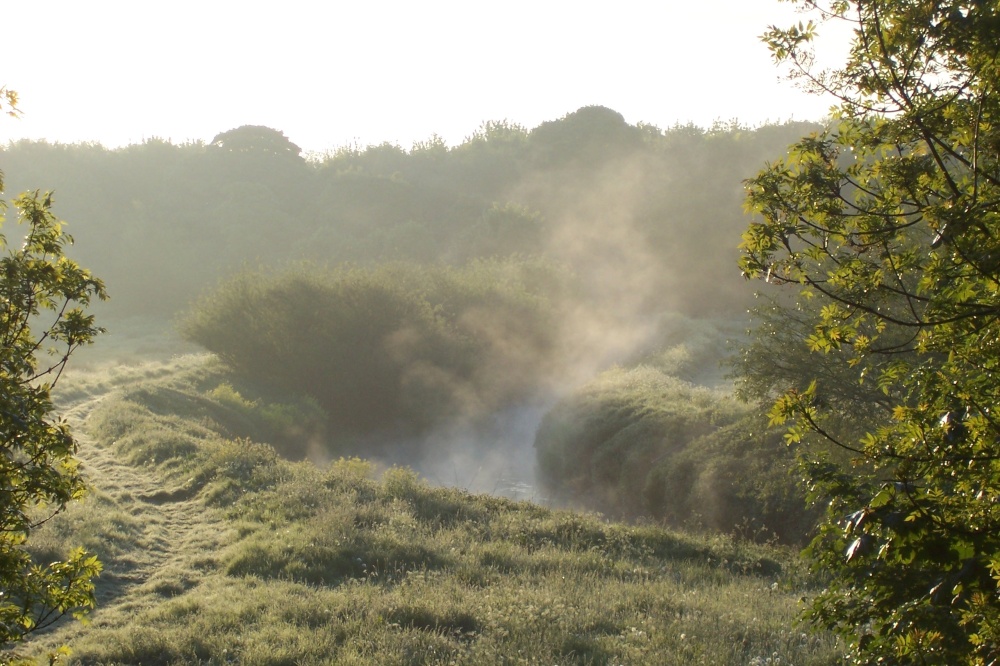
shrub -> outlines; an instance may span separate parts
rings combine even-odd
[[[760,540],[776,539],[788,543],[802,543],[815,523],[816,511],[806,507],[805,491],[797,485],[795,456],[777,432],[768,429],[765,417],[753,413],[727,393],[689,384],[647,364],[631,369],[617,368],[606,372],[554,408],[544,419],[536,437],[540,471],[547,491],[558,497],[611,514],[633,517],[650,517],[673,525],[720,531]]]
[[[552,316],[543,292],[556,283],[545,265],[526,261],[476,262],[462,269],[394,264],[371,269],[341,268],[327,271],[306,264],[279,273],[247,272],[234,277],[196,304],[180,326],[185,337],[213,352],[242,376],[281,390],[310,395],[329,416],[331,425],[344,435],[421,435],[448,419],[483,416],[500,407],[524,399],[534,389],[540,363],[554,344]],[[218,397],[247,410],[249,406],[222,391]]]
[[[661,461],[649,473],[643,491],[645,505],[651,514],[673,525],[691,524],[710,529],[735,533],[758,540],[775,538],[781,542],[801,544],[805,542],[820,514],[807,506],[805,489],[799,485],[794,451],[784,442],[781,432],[768,428],[766,416],[752,414],[695,440],[682,451]]]
[[[635,516],[649,514],[641,493],[650,469],[658,462],[683,450],[692,441],[736,420],[744,409],[725,393],[691,384],[669,376],[654,367],[643,365],[632,369],[616,368],[607,371],[559,404],[544,418],[536,437],[540,474],[548,491],[609,513]]]

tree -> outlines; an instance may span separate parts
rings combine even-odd
[[[568,114],[559,120],[544,122],[529,133],[528,141],[537,162],[546,166],[588,165],[595,162],[599,163],[614,157],[622,157],[642,144],[642,132],[635,127],[628,124],[620,113],[603,106],[587,106]]]
[[[231,153],[244,153],[300,159],[301,148],[292,142],[280,131],[263,126],[244,125],[240,127],[223,132],[214,137],[210,146]]]
[[[879,403],[864,413],[860,436],[828,425],[837,419],[837,406],[850,403],[851,384],[816,381],[788,387],[771,410],[772,423],[790,423],[789,440],[819,438],[850,452],[858,468],[849,470],[815,457],[805,467],[815,496],[829,502],[827,515],[807,553],[828,583],[805,613],[813,625],[837,631],[848,643],[854,663],[988,664],[1000,661],[1000,425],[995,409],[1000,402],[1000,33],[1000,5],[982,0],[801,0],[797,3],[819,19],[787,29],[772,28],[764,37],[778,63],[786,63],[808,88],[836,95],[838,103],[827,129],[804,138],[747,182],[747,208],[756,215],[743,237],[741,265],[745,275],[800,289],[803,299],[814,301],[811,326],[796,340],[831,363],[857,373],[857,391],[879,390]],[[852,21],[855,34],[844,65],[826,73],[814,69],[812,44],[822,21]]]
[[[92,578],[102,569],[95,556],[76,548],[64,560],[49,563],[37,562],[27,545],[33,531],[84,492],[84,483],[75,456],[77,446],[65,422],[52,419],[53,405],[50,395],[72,353],[102,331],[82,309],[94,298],[107,298],[102,282],[63,255],[63,247],[73,240],[63,231],[61,222],[51,213],[51,194],[25,193],[13,200],[19,212],[18,221],[27,227],[23,244],[13,249],[0,234],[0,374],[0,650],[7,649],[33,631],[49,625],[67,613],[81,614],[94,606]]]

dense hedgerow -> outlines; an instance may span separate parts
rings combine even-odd
[[[650,469],[664,457],[682,451],[688,443],[738,418],[743,410],[742,406],[723,392],[693,385],[670,376],[655,367],[643,365],[629,369],[619,367],[608,370],[556,406],[543,420],[536,437],[541,475],[549,488],[576,498],[587,498],[588,503],[608,512],[635,515],[645,513],[641,492]]]
[[[642,491],[644,506],[648,513],[668,523],[733,533],[752,539],[776,539],[785,543],[803,543],[810,536],[820,512],[807,504],[806,492],[799,481],[799,470],[794,451],[785,442],[781,432],[768,427],[767,417],[753,413],[691,441],[683,450],[660,461],[647,475]]]

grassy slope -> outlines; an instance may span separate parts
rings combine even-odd
[[[305,664],[820,664],[837,663],[833,640],[803,635],[793,624],[798,599],[807,592],[801,570],[787,552],[716,538],[694,537],[654,527],[607,523],[594,516],[549,510],[535,505],[428,486],[406,470],[391,469],[374,481],[369,464],[344,460],[325,468],[280,460],[270,447],[231,437],[247,426],[246,415],[217,400],[211,390],[224,379],[203,357],[184,357],[166,365],[148,365],[77,377],[61,398],[79,433],[86,433],[81,453],[95,491],[49,525],[36,547],[57,553],[64,544],[82,542],[100,554],[107,567],[98,584],[100,605],[87,625],[68,622],[25,647],[36,655],[68,642],[81,663],[177,664],[186,663]]]

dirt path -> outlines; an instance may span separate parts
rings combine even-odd
[[[97,608],[88,616],[92,627],[122,626],[138,609],[156,604],[196,586],[206,573],[216,568],[215,554],[224,546],[229,535],[219,511],[208,507],[192,492],[183,488],[164,488],[156,479],[152,471],[119,461],[112,450],[96,443],[86,435],[85,421],[106,395],[83,398],[62,406],[60,410],[69,423],[80,446],[78,455],[91,491],[85,500],[69,509],[63,519],[90,525],[105,548],[95,548],[105,568],[95,585]],[[36,636],[25,646],[29,652],[41,653],[67,643],[88,630],[87,625],[64,619],[58,625]]]

